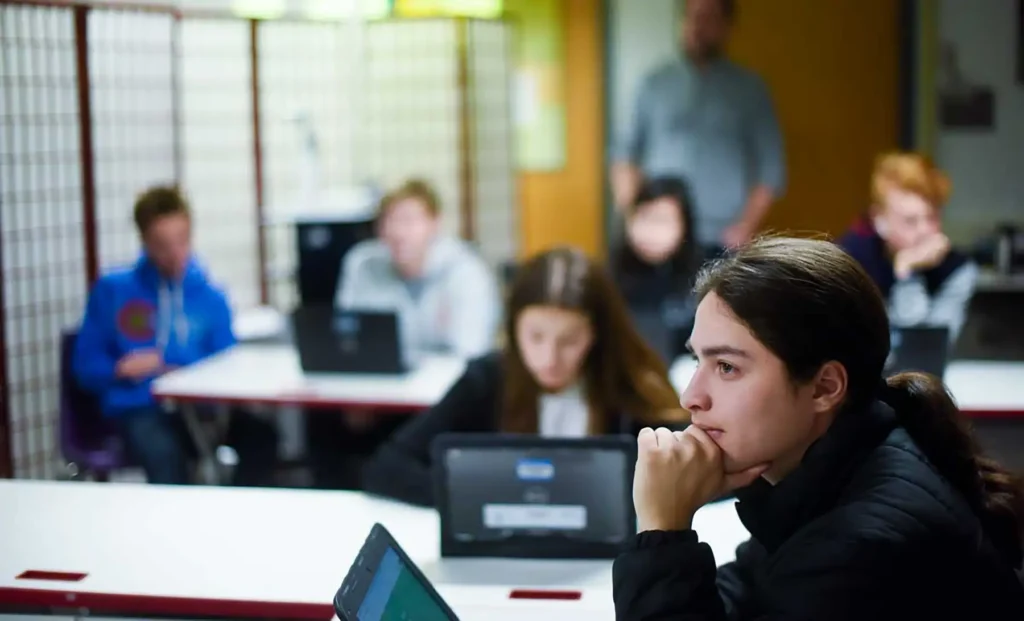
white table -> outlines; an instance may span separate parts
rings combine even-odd
[[[227,478],[226,468],[216,459],[216,446],[227,427],[226,407],[231,405],[284,407],[295,406],[310,409],[368,408],[377,413],[416,411],[426,409],[437,403],[464,372],[465,361],[457,357],[427,356],[409,373],[398,375],[327,374],[314,376],[303,374],[296,349],[288,344],[265,344],[243,343],[195,364],[171,372],[154,381],[152,391],[155,397],[166,404],[180,406],[199,453],[201,478],[208,483],[221,483]],[[199,404],[215,404],[223,410],[210,425],[201,425],[193,407]]]
[[[1024,362],[961,361],[950,361],[943,380],[964,413],[973,417],[1005,418],[1024,417]],[[670,370],[670,380],[680,394],[686,389],[697,366],[696,360],[690,357],[683,357],[676,360]]]
[[[330,619],[333,614],[332,599],[374,521],[384,524],[419,566],[439,561],[439,530],[437,512],[349,492],[18,481],[0,481],[0,610],[14,606],[88,608],[97,614],[155,615],[250,618]],[[509,600],[509,594],[516,584],[488,586],[438,585],[441,592],[461,617],[491,619],[488,612],[507,611],[507,618],[612,619],[610,561],[606,570],[584,584],[550,584],[551,589],[570,588],[581,590],[582,599],[568,602]],[[736,546],[748,537],[729,501],[700,510],[694,526],[715,551],[719,563],[732,560]],[[30,570],[86,574],[75,582],[17,579]]]
[[[376,410],[408,411],[428,408],[438,402],[465,370],[465,361],[454,357],[428,356],[411,372],[401,375],[370,375],[348,374],[309,376],[303,374],[296,351],[292,346],[284,344],[240,344],[200,362],[169,373],[153,382],[152,391],[158,399],[182,403],[258,404],[281,406],[295,405],[313,408],[367,407]]]

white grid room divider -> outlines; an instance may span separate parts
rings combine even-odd
[[[469,59],[468,83],[472,106],[472,134],[471,153],[474,185],[476,237],[482,254],[495,267],[516,257],[519,249],[519,228],[514,163],[514,149],[511,116],[511,27],[506,22],[475,20],[468,23]]]
[[[435,185],[442,201],[445,230],[454,235],[460,232],[463,157],[469,159],[471,204],[474,211],[475,237],[483,255],[495,266],[515,257],[519,246],[511,123],[510,76],[511,72],[510,25],[500,21],[470,20],[466,24],[466,84],[459,84],[459,21],[455,19],[428,19],[420,20],[385,20],[368,25],[367,56],[366,111],[360,137],[360,162],[367,177],[389,188],[411,177],[422,177]],[[462,88],[467,89],[470,147],[468,153],[461,153],[460,135]]]
[[[20,478],[53,478],[58,468],[57,434],[59,393],[59,340],[62,329],[76,322],[84,306],[86,275],[84,240],[82,233],[82,195],[73,13],[69,9],[0,5],[0,206],[2,210],[0,240],[3,256],[2,284],[5,296],[5,349],[11,429],[13,475]]]
[[[174,53],[173,42],[174,17],[168,14],[97,9],[89,13],[89,58],[96,187],[96,201],[99,262],[101,270],[126,265],[139,255],[139,243],[132,219],[132,208],[136,196],[150,185],[175,182],[175,108],[173,78]]]
[[[297,303],[297,292],[293,278],[296,265],[294,229],[291,225],[282,223],[303,210],[301,188],[307,160],[303,154],[303,123],[309,123],[315,133],[319,156],[318,177],[321,190],[352,184],[353,180],[352,118],[354,98],[360,95],[353,82],[352,60],[355,52],[346,40],[349,30],[345,24],[280,21],[260,23],[258,30],[260,105],[260,122],[263,156],[265,217],[274,224],[267,227],[267,257],[271,304],[286,310]]]
[[[425,19],[421,20],[387,20],[368,24],[366,46],[365,110],[359,138],[361,173],[387,190],[412,177],[423,178],[434,186],[441,202],[444,230],[456,236],[459,231],[460,180],[459,173],[459,94],[457,76],[457,33],[455,20]]]
[[[260,277],[258,261],[258,235],[254,172],[250,47],[250,27],[248,22],[238,20],[185,18],[180,23],[180,77],[182,180],[193,210],[195,251],[213,280],[225,289],[235,309],[252,308],[260,303]]]

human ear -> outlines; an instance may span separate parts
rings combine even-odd
[[[845,367],[837,361],[829,361],[821,366],[813,381],[813,398],[816,412],[827,412],[836,409],[846,396],[848,381],[848,377]]]

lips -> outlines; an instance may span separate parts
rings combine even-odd
[[[712,427],[698,423],[694,422],[693,424],[697,427],[704,431],[707,435],[717,442],[725,433],[722,429]]]

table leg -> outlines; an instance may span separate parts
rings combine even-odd
[[[230,411],[225,407],[218,407],[214,415],[214,419],[211,424],[205,426],[200,419],[195,407],[190,405],[184,405],[181,410],[181,414],[191,437],[196,446],[199,459],[199,477],[201,483],[211,485],[221,485],[227,483],[229,478],[228,468],[217,459],[217,448],[221,440],[225,435],[230,419]]]

